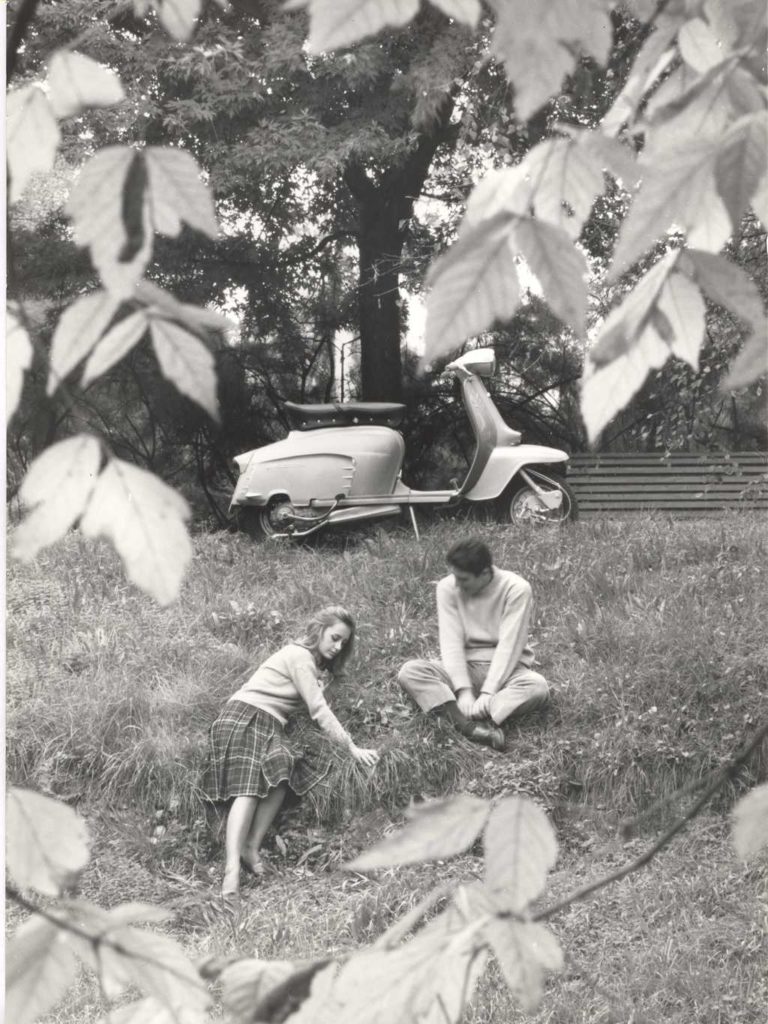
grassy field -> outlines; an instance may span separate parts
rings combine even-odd
[[[104,905],[149,898],[181,909],[175,929],[194,954],[305,957],[366,943],[435,883],[437,871],[458,879],[480,870],[476,856],[364,879],[338,870],[344,860],[381,835],[411,799],[467,790],[487,796],[523,791],[549,810],[560,837],[561,853],[548,901],[636,856],[679,803],[645,821],[642,832],[627,843],[618,838],[618,822],[717,767],[764,716],[768,674],[768,538],[763,520],[735,515],[724,519],[673,521],[665,517],[585,522],[555,532],[438,522],[418,542],[407,533],[373,535],[348,545],[326,542],[309,549],[255,545],[239,535],[201,535],[180,602],[163,611],[126,583],[111,549],[87,545],[76,534],[29,566],[9,565],[7,584],[7,750],[9,782],[61,795],[86,814],[94,835],[94,858],[83,881],[82,894]],[[566,973],[550,985],[536,1022],[586,1021],[764,1024],[768,1002],[768,875],[763,868],[743,869],[732,858],[725,815],[733,790],[648,868],[551,922],[569,953]],[[266,850],[272,869],[264,885],[247,891],[246,912],[237,935],[203,909],[220,882],[221,840],[217,820],[206,808],[198,788],[208,726],[222,703],[261,659],[293,636],[309,611],[330,602],[347,604],[359,622],[359,646],[347,679],[329,699],[358,742],[380,748],[383,760],[372,775],[339,758],[330,786],[285,814]],[[536,598],[534,651],[554,690],[550,710],[512,727],[506,753],[491,752],[436,729],[401,698],[395,672],[407,657],[435,652],[434,583],[444,572],[443,551],[469,528],[484,535],[500,564],[528,577]],[[499,1024],[521,1020],[492,966],[467,1019],[473,1024]],[[99,1019],[97,992],[84,982],[55,1018],[63,1024]],[[768,752],[763,752],[733,789],[766,777]]]

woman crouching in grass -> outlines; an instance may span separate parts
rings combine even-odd
[[[377,764],[378,751],[357,747],[326,703],[322,689],[343,666],[352,651],[355,629],[353,617],[342,607],[332,606],[321,609],[309,622],[302,637],[271,655],[230,699],[210,729],[211,757],[203,788],[211,801],[232,801],[226,823],[226,860],[221,893],[227,903],[237,904],[241,866],[259,877],[265,870],[258,850],[284,799],[289,788],[300,797],[324,778],[331,766],[330,758],[311,758],[291,744],[283,731],[289,717],[305,704],[311,717],[330,738],[347,748],[354,759],[367,767]]]

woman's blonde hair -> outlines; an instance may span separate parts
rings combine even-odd
[[[317,654],[318,646],[322,635],[325,629],[339,622],[348,627],[350,631],[349,639],[332,661],[326,662],[326,666],[335,674],[342,669],[352,652],[355,635],[355,622],[351,614],[343,606],[325,606],[315,613],[306,625],[302,635],[297,639],[296,643],[309,649],[313,654]]]

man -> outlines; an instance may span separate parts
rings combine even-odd
[[[445,557],[451,574],[439,581],[436,592],[441,661],[409,660],[400,671],[397,681],[413,698],[422,710],[450,720],[457,730],[472,740],[499,750],[504,750],[505,739],[501,724],[513,714],[547,702],[549,691],[545,679],[532,669],[533,654],[527,643],[532,607],[531,587],[520,575],[494,567],[490,550],[481,540],[471,538],[454,544]]]

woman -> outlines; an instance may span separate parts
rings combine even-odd
[[[289,745],[283,731],[289,717],[305,704],[312,718],[329,737],[348,749],[354,759],[365,766],[374,766],[378,760],[378,751],[357,747],[330,709],[323,695],[325,673],[330,680],[339,672],[351,653],[355,629],[353,617],[342,607],[332,606],[321,609],[310,621],[303,636],[268,658],[229,700],[211,728],[211,762],[204,785],[207,796],[214,801],[232,800],[226,824],[226,861],[221,893],[226,902],[237,903],[241,866],[259,877],[265,870],[258,850],[284,799],[289,788],[300,797],[321,780],[330,768],[330,763],[312,763]]]

